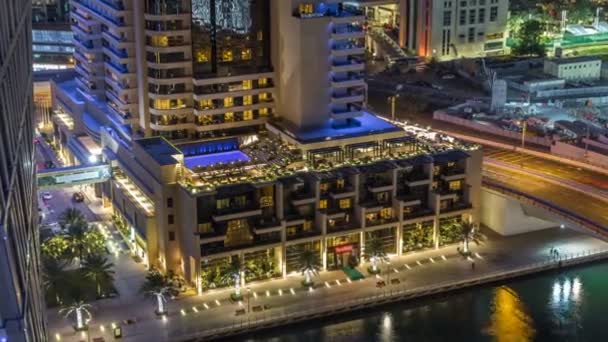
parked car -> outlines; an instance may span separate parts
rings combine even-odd
[[[73,201],[78,203],[83,202],[85,198],[83,193],[81,192],[75,192],[72,197]]]
[[[450,80],[455,78],[455,75],[450,73],[447,73],[443,75],[442,74],[441,79],[446,80]]]
[[[42,195],[43,200],[51,200],[53,197],[51,193],[47,191],[45,192],[43,192]]]

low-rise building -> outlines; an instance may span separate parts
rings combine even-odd
[[[580,56],[582,57],[566,58],[554,58],[545,60],[543,69],[545,73],[564,80],[599,80],[601,76],[602,61],[599,57],[593,56]]]

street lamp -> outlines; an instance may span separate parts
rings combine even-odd
[[[251,312],[250,311],[250,302],[251,290],[248,286],[247,289],[247,313]]]
[[[390,102],[391,106],[391,118],[394,122],[395,118],[395,115],[396,99],[399,98],[399,94],[395,94],[395,95],[390,96],[386,99]]]

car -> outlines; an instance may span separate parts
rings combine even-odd
[[[53,197],[51,193],[47,191],[42,193],[42,199],[45,200],[51,200]]]
[[[83,202],[85,198],[83,193],[81,192],[75,192],[72,197],[73,201],[78,203]]]
[[[378,280],[376,283],[376,287],[381,288],[385,286],[386,286],[386,284],[384,280]]]
[[[442,74],[441,79],[446,80],[450,80],[455,78],[455,75],[450,73],[448,73],[443,75]]]
[[[431,87],[436,90],[442,90],[443,88],[442,86],[435,84],[431,84]]]

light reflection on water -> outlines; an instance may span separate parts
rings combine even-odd
[[[608,341],[608,321],[605,317],[608,313],[608,263],[557,273],[552,273],[516,281],[494,288],[478,288],[443,298],[430,299],[416,303],[397,303],[379,310],[347,315],[299,326],[285,328],[264,333],[248,341],[339,342],[377,341],[381,342],[414,341],[434,342],[445,341],[497,342],[558,341]]]

